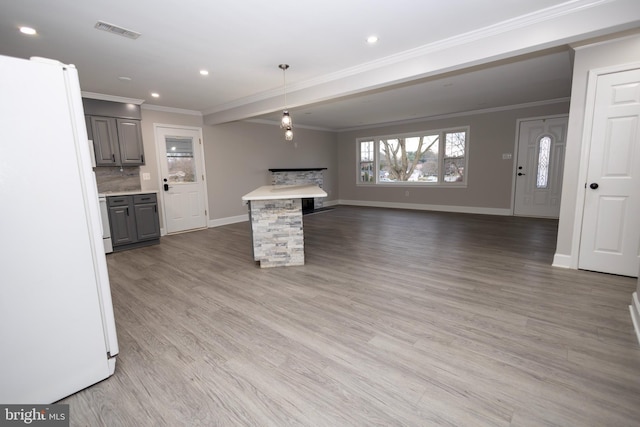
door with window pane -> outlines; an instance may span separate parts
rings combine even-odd
[[[163,210],[167,233],[174,233],[205,228],[208,222],[206,211],[206,194],[204,178],[203,154],[200,131],[199,129],[172,127],[158,127],[156,129],[157,146],[160,159],[160,170],[162,182],[161,190],[163,203]]]
[[[518,150],[516,162],[516,177],[514,214],[524,216],[558,218],[559,214],[568,117],[560,117],[521,121],[519,125]]]

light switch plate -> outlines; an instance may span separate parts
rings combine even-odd
[[[150,180],[150,173],[144,173],[142,174],[142,178],[145,182],[146,181]]]
[[[502,155],[502,159],[504,160],[508,160],[512,159],[512,153],[503,153]]]

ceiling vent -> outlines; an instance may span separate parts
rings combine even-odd
[[[130,30],[102,21],[98,21],[95,26],[96,29],[102,30],[107,32],[125,37],[132,39],[137,39],[141,34],[137,32]]]

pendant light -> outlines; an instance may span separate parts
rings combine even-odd
[[[285,140],[289,141],[293,140],[292,121],[291,117],[287,109],[286,86],[286,71],[290,66],[287,64],[280,64],[278,67],[283,70],[284,99],[284,108],[282,117],[281,122],[281,128],[285,129]]]

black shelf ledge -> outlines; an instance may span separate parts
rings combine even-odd
[[[283,172],[302,171],[316,171],[325,170],[328,168],[273,168],[268,170],[271,172]]]

